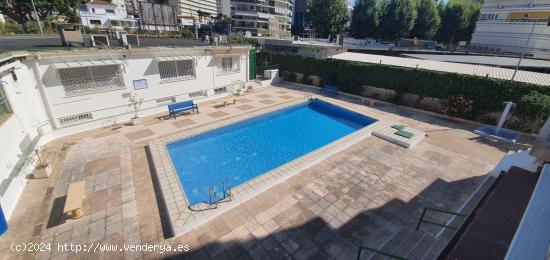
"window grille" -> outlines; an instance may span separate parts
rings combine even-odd
[[[189,98],[198,98],[207,97],[207,91],[205,90],[201,90],[203,91],[197,91],[189,93]]]
[[[162,61],[158,63],[160,75],[161,79],[171,79],[184,78],[195,77],[195,71],[194,60],[176,60],[172,61]]]
[[[66,126],[71,125],[82,122],[89,121],[93,119],[92,113],[83,113],[81,114],[67,116],[59,118],[58,119],[61,126]]]
[[[122,70],[120,65],[103,65],[101,66],[96,66],[58,69],[58,71],[66,96],[78,96],[123,89],[126,89],[122,75]]]
[[[214,94],[217,95],[222,94],[228,91],[228,87],[224,86],[226,87],[215,88],[214,90]]]

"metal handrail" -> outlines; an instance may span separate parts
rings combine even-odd
[[[215,201],[215,208],[219,207],[218,206],[219,199],[218,198],[214,187],[212,185],[209,189],[209,205],[213,205],[214,203],[212,203],[212,194],[213,196]]]
[[[359,252],[358,250],[357,260],[359,260],[361,256],[361,254],[363,250],[367,250],[376,253],[374,254],[378,254],[395,259],[404,260],[408,260],[408,258],[403,257],[395,255],[382,251],[368,247],[364,246],[359,246]]]
[[[223,199],[226,199],[227,197],[228,194],[229,196],[229,201],[233,200],[232,199],[232,196],[231,189],[228,182],[227,181],[223,181],[222,183],[223,195],[224,196]],[[227,191],[226,189],[227,186]]]
[[[444,224],[439,223],[427,220],[424,220],[424,219],[426,212],[430,210],[451,215],[463,217],[467,217],[467,215],[442,209],[427,207],[425,207],[418,222],[416,226],[417,231],[420,227],[422,223],[426,223],[454,230],[458,230],[458,227],[449,226]]]

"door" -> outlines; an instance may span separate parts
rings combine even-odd
[[[250,49],[249,54],[249,80],[254,80],[256,77],[256,56],[255,49]]]

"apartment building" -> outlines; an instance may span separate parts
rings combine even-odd
[[[92,0],[78,7],[78,13],[81,18],[82,25],[94,28],[107,29],[112,28],[121,30],[125,28],[137,28],[137,21],[132,18],[128,18],[125,2],[124,0],[114,0],[110,1],[102,0]]]
[[[293,14],[293,22],[292,26],[297,28],[299,30],[306,29],[304,28],[309,27],[308,12],[308,0],[295,0]]]
[[[476,29],[471,40],[471,48],[477,51],[494,52],[525,53],[529,56],[541,58],[550,58],[550,29],[549,25],[550,11],[550,2],[547,0],[486,0],[482,8],[480,17],[476,25]]]
[[[178,17],[180,24],[185,26],[189,26],[193,25],[193,21],[200,23],[205,23],[210,20],[208,16],[216,16],[218,13],[218,5],[217,0],[169,0],[168,3],[177,7]]]
[[[231,0],[231,5],[232,31],[237,32],[249,32],[255,36],[286,37],[290,36],[293,11],[293,0]]]

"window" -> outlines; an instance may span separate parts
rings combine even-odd
[[[196,98],[200,98],[207,97],[207,91],[205,90],[201,90],[203,91],[197,91],[189,93],[189,98],[193,99]]]
[[[58,72],[64,89],[67,96],[77,96],[110,91],[125,89],[124,81],[122,75],[121,65],[106,65],[102,66],[95,66],[59,69]]]
[[[226,73],[237,72],[239,71],[238,64],[234,64],[233,62],[233,58],[231,57],[225,57],[221,58],[221,63],[219,68],[218,66],[218,73]]]
[[[110,9],[106,9],[106,13],[113,14],[115,14],[115,10]]]
[[[90,20],[90,24],[95,25],[101,25],[101,21],[99,20]]]
[[[195,78],[195,73],[194,60],[175,60],[173,61],[161,61],[158,63],[159,69],[161,79],[174,79],[183,78],[181,79],[190,78]]]
[[[4,122],[5,120],[9,118],[13,111],[12,112],[11,107],[8,100],[3,88],[0,84],[0,123]]]

